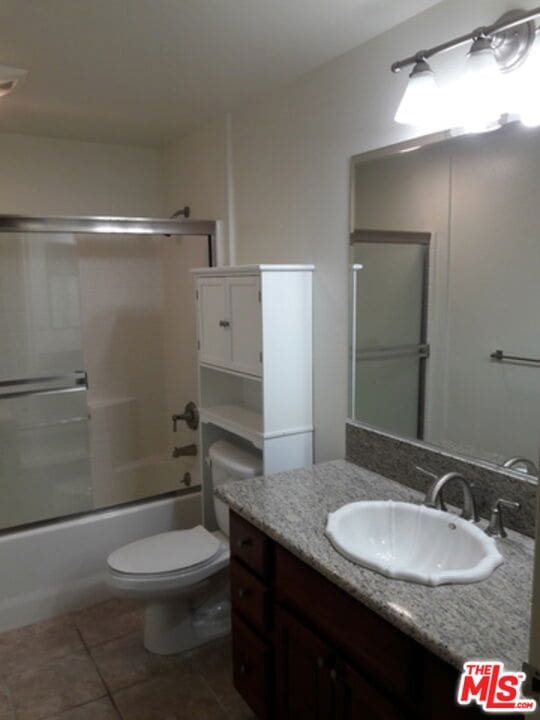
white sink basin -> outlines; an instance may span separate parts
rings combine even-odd
[[[393,578],[433,586],[456,583],[473,583],[486,579],[503,561],[494,539],[489,537],[479,528],[456,515],[423,506],[391,501],[359,502],[349,504],[328,515],[326,534],[336,549],[351,561]]]

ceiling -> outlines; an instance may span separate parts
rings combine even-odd
[[[0,0],[0,63],[28,69],[30,75],[13,93],[0,101],[0,131],[69,138],[159,146],[218,112],[222,112],[271,87],[282,84],[339,55],[434,4],[440,0]]]

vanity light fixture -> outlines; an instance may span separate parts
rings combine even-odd
[[[414,66],[408,84],[395,117],[396,122],[414,126],[422,130],[460,129],[470,133],[484,132],[498,128],[505,121],[518,117],[525,125],[540,125],[540,100],[538,90],[540,75],[540,62],[531,62],[534,54],[540,58],[536,38],[537,30],[535,20],[540,17],[540,6],[531,11],[512,11],[504,15],[493,25],[485,26],[394,63],[391,70],[396,73],[409,66]],[[452,86],[440,89],[428,61],[433,57],[470,44],[464,71]]]
[[[0,65],[0,98],[12,92],[19,82],[26,77],[27,71],[23,69]]]
[[[432,69],[423,57],[419,56],[409,77],[409,82],[395,116],[395,121],[400,124],[415,125],[423,128],[428,131],[436,129],[440,110],[441,92],[438,86]]]

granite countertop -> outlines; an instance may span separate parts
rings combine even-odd
[[[518,670],[528,656],[528,639],[532,584],[534,541],[511,530],[507,538],[496,542],[506,561],[486,580],[475,584],[431,587],[391,579],[350,562],[336,551],[324,534],[327,514],[350,502],[364,500],[397,500],[418,503],[424,498],[416,491],[343,460],[339,460],[296,471],[285,472],[271,476],[229,483],[217,489],[216,494],[236,512],[328,579],[459,670],[467,659],[500,659],[511,669]]]

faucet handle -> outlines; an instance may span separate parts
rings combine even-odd
[[[518,502],[510,501],[500,497],[494,504],[491,511],[491,515],[489,524],[486,530],[486,534],[493,537],[499,537],[504,538],[508,536],[503,524],[502,511],[502,507],[519,510],[522,505]]]

